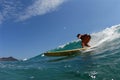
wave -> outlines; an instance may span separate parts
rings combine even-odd
[[[116,39],[120,38],[120,32],[119,34],[120,29],[120,25],[117,25],[113,26],[109,28],[107,28],[100,32],[90,34],[92,35],[92,38],[90,44],[93,46],[97,46],[104,45],[105,42],[111,42]]]
[[[76,79],[77,80],[84,80],[82,79],[91,80],[95,79],[98,80],[105,80],[103,79],[110,80],[116,80],[120,79],[119,75],[120,73],[120,68],[119,70],[120,64],[120,29],[120,25],[116,25],[107,28],[101,31],[92,33],[90,34],[92,38],[91,39],[90,43],[89,43],[92,47],[96,47],[94,51],[90,52],[88,52],[88,55],[83,54],[83,55],[72,56],[66,57],[47,57],[39,55],[39,56],[33,58],[32,63],[34,60],[34,63],[44,64],[43,67],[45,64],[48,70],[47,71],[52,70],[48,68],[52,67],[51,66],[57,69],[55,72],[53,69],[52,73],[56,73],[59,69],[60,72],[64,72],[63,74],[67,76],[67,78],[71,76],[73,77],[70,79],[72,80]],[[81,41],[79,40],[76,40],[69,42],[54,49],[50,50],[51,51],[58,51],[72,49],[79,48],[82,46],[80,45]],[[61,77],[61,75],[58,75],[59,73],[54,77]],[[67,79],[62,76],[62,79],[65,80]],[[76,76],[72,76],[73,75],[78,75]],[[48,72],[50,73],[52,71]],[[59,78],[58,80],[60,80]]]
[[[106,46],[106,43],[108,47],[108,45],[112,45],[116,46],[114,45],[118,43],[113,41],[119,38],[120,38],[120,24],[118,25],[114,25],[116,26],[109,27],[99,32],[96,32],[95,34],[95,32],[91,34],[90,34],[92,38],[91,39],[90,43],[89,44],[93,47],[101,47]],[[76,40],[69,42],[63,45],[61,45],[58,47],[54,49],[50,50],[51,51],[56,51],[67,50],[72,49],[81,48],[81,44],[80,46],[81,42],[81,40]]]
[[[109,27],[99,32],[94,33],[90,34],[92,37],[92,38],[89,44],[92,46],[96,46],[97,47],[93,53],[94,54],[89,55],[85,55],[81,56],[77,55],[78,56],[60,57],[42,57],[41,54],[30,59],[25,59],[21,61],[15,62],[0,62],[0,70],[1,68],[0,75],[0,80],[4,79],[7,80],[8,80],[9,77],[9,80],[45,80],[68,80],[68,78],[71,80],[94,80],[92,79],[99,80],[119,80],[120,78],[119,73],[120,75],[120,68],[119,70],[120,64],[120,25],[114,25],[116,26]],[[75,40],[70,42],[69,42],[56,48],[51,50],[51,51],[62,50],[78,48],[82,47],[80,45],[81,40]],[[15,76],[16,77],[11,77],[11,76]]]
[[[115,25],[115,26],[108,27],[101,31],[92,33],[90,34],[92,38],[91,37],[90,43],[89,43],[91,47],[95,47],[94,54],[94,55],[98,55],[100,57],[98,58],[103,57],[107,56],[107,54],[103,55],[105,54],[102,54],[108,51],[113,51],[117,49],[120,49],[119,43],[120,45],[120,39],[119,41],[120,37],[120,23],[119,25]],[[59,46],[57,48],[49,50],[46,52],[51,51],[55,52],[53,51],[59,51],[68,50],[80,48],[82,47],[81,44],[81,40],[74,40],[72,41],[67,43]],[[38,60],[40,61],[42,56],[43,58],[44,56],[44,55],[42,52],[40,55],[33,57],[27,60],[30,60],[31,59],[35,61]],[[111,53],[110,55],[114,54],[115,53]]]

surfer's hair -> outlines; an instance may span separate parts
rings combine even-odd
[[[78,37],[82,34],[77,34],[77,38]]]

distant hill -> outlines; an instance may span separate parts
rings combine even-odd
[[[18,61],[18,59],[11,57],[2,57],[1,59],[0,57],[0,61]]]

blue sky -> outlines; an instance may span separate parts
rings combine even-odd
[[[19,59],[28,58],[36,56],[48,50],[53,49],[59,46],[71,41],[76,40],[76,34],[79,33],[86,33],[90,34],[91,33],[100,31],[104,29],[113,25],[120,24],[120,0],[0,0],[0,57],[6,57],[11,56],[15,57]]]

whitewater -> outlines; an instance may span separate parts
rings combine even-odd
[[[0,80],[119,80],[120,78],[120,25],[114,25],[116,26],[109,27],[99,32],[97,32],[90,34],[92,37],[92,38],[89,44],[93,46],[91,47],[96,47],[93,51],[89,52],[86,52],[82,55],[76,55],[64,57],[51,57],[43,56],[43,53],[40,53],[40,55],[33,57],[27,60],[12,62],[0,62]],[[82,47],[80,45],[81,41],[79,40],[75,40],[70,42],[69,42],[54,49],[48,50],[51,51],[58,51],[74,49]]]

